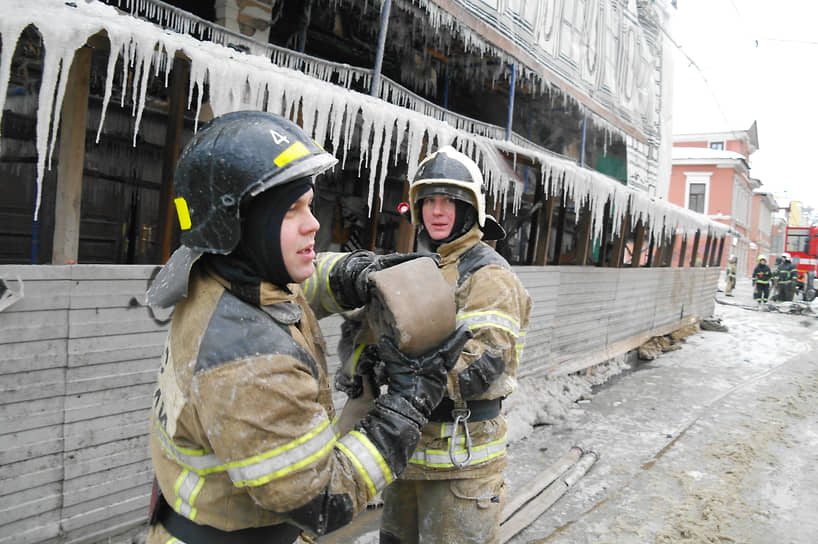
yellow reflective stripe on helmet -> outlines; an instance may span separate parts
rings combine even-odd
[[[364,479],[372,497],[394,480],[394,475],[379,451],[366,435],[356,430],[352,430],[340,439],[336,445],[353,464]]]
[[[191,220],[187,203],[185,199],[180,197],[174,199],[181,230],[189,230],[191,227]]]
[[[204,478],[186,469],[181,472],[174,485],[174,491],[177,496],[174,506],[174,510],[181,515],[191,520],[195,520],[198,511],[193,505],[197,497],[205,482]]]
[[[296,141],[275,158],[274,162],[277,166],[281,167],[293,161],[310,153],[306,146],[299,141]]]
[[[236,487],[257,486],[287,475],[325,456],[330,452],[336,441],[329,419],[325,419],[315,429],[288,443],[258,455],[224,464],[215,454],[204,451],[176,447],[158,423],[159,436],[165,451],[174,458],[179,465],[201,476],[216,472],[227,472]]]
[[[436,468],[450,468],[455,466],[451,459],[449,449],[441,450],[431,449],[425,450],[417,449],[413,454],[410,460],[410,464]],[[500,456],[504,455],[506,451],[506,438],[502,437],[501,439],[477,446],[472,446],[471,451],[471,457],[468,463],[469,466],[483,463]],[[458,435],[459,446],[455,451],[455,457],[464,458],[468,453],[465,447],[465,435]]]
[[[488,311],[470,312],[463,313],[456,316],[457,325],[465,325],[472,330],[484,327],[494,327],[508,332],[517,338],[520,334],[520,326],[518,321],[510,315],[494,310],[488,310]]]
[[[177,543],[181,544],[185,544],[184,542],[180,540],[175,537],[171,537],[164,543],[167,544],[177,544]]]

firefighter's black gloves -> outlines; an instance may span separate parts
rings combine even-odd
[[[439,265],[440,259],[439,255],[431,253],[396,253],[385,255],[377,255],[371,251],[359,250],[347,255],[334,265],[330,273],[330,286],[335,294],[338,301],[342,306],[349,309],[359,307],[368,303],[370,299],[370,289],[369,274],[381,270],[421,257],[430,257]]]
[[[410,356],[400,351],[389,337],[382,337],[378,343],[381,359],[384,361],[388,384],[388,394],[397,395],[409,401],[422,417],[424,421],[418,421],[419,425],[424,425],[432,411],[438,406],[446,390],[448,371],[452,369],[458,359],[465,344],[473,335],[467,327],[460,327],[438,346],[434,349],[418,356]]]
[[[367,345],[360,353],[354,371],[354,375],[350,375],[345,372],[343,366],[339,367],[335,377],[335,388],[345,393],[351,398],[358,398],[363,392],[363,380],[368,380],[373,389],[377,391],[381,384],[387,383],[383,375],[384,363],[380,360],[377,349],[375,345]]]

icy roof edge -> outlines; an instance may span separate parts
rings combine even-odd
[[[601,236],[605,204],[609,199],[613,206],[613,224],[618,225],[626,213],[630,214],[633,223],[641,219],[651,232],[659,234],[664,229],[665,235],[681,232],[687,235],[702,230],[725,235],[729,230],[729,226],[710,219],[706,216],[625,186],[617,180],[599,172],[581,166],[570,160],[543,150],[532,150],[507,141],[492,141],[493,145],[514,156],[523,155],[540,166],[541,174],[540,182],[545,183],[551,178],[548,196],[552,198],[561,198],[564,189],[565,196],[580,204],[587,204],[592,216],[594,236]]]
[[[207,81],[214,116],[242,109],[265,110],[289,117],[300,110],[305,130],[323,146],[329,140],[344,162],[359,118],[360,122],[360,142],[373,142],[369,147],[362,146],[359,168],[369,167],[368,207],[372,210],[376,186],[382,203],[388,161],[397,162],[402,145],[406,143],[407,175],[413,177],[426,138],[431,147],[453,144],[481,164],[490,192],[506,201],[511,186],[514,212],[518,210],[522,196],[511,178],[496,163],[496,153],[485,153],[485,145],[498,145],[513,153],[535,157],[541,167],[541,183],[553,172],[559,173],[551,191],[564,187],[568,196],[578,202],[589,202],[594,216],[595,233],[601,233],[604,201],[612,199],[617,220],[628,210],[635,221],[641,219],[652,232],[670,229],[721,231],[719,223],[703,222],[698,215],[625,187],[596,172],[579,167],[573,161],[542,151],[478,135],[433,118],[271,63],[266,56],[251,55],[211,42],[201,42],[187,35],[173,33],[139,19],[122,16],[115,8],[97,2],[70,4],[55,0],[33,6],[26,0],[7,0],[10,10],[0,21],[0,33],[4,43],[15,43],[26,26],[33,24],[42,36],[45,50],[37,116],[37,201],[33,218],[38,218],[43,175],[54,148],[62,105],[68,77],[64,77],[75,53],[88,39],[101,31],[107,32],[111,47],[98,135],[98,141],[112,93],[113,70],[120,54],[134,71],[131,89],[122,89],[133,94],[135,123],[134,143],[145,106],[147,73],[164,74],[166,85],[174,57],[178,53],[190,58],[191,70],[188,104],[197,96],[196,115],[198,119],[204,86]],[[0,112],[4,105],[14,47],[3,48],[0,60]]]

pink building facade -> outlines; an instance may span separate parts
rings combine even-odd
[[[738,258],[738,272],[750,275],[755,265],[758,255],[763,254],[769,257],[772,240],[773,214],[778,208],[772,195],[763,190],[761,181],[750,176],[750,155],[758,149],[756,124],[746,131],[674,135],[672,169],[668,198],[670,202],[703,214],[730,227],[730,235],[726,241],[720,264],[723,268],[732,254]]]

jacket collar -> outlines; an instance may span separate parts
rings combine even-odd
[[[469,231],[462,236],[448,243],[441,245],[437,251],[441,257],[441,266],[445,266],[452,263],[456,262],[463,253],[481,241],[483,233],[478,224],[474,225]]]

